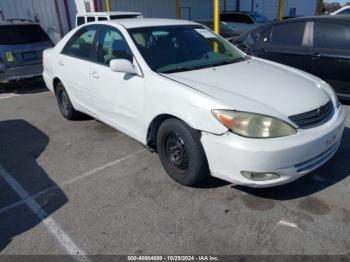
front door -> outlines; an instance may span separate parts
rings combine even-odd
[[[312,46],[309,50],[309,56],[307,64],[307,71],[319,77],[330,84],[335,89],[337,93],[345,95],[346,97],[350,97],[350,76],[349,72],[350,64],[350,24],[338,22],[320,21],[315,21],[314,25]]]
[[[296,22],[294,23],[289,23],[277,25],[273,26],[269,42],[269,47],[260,51],[265,53],[259,55],[266,59],[270,60],[303,70],[305,70],[305,61],[307,54],[307,49],[304,44],[305,26],[305,22]]]
[[[100,30],[97,42],[96,61],[91,67],[90,72],[91,85],[94,90],[93,105],[97,112],[99,118],[102,120],[137,139],[141,139],[141,135],[144,131],[142,113],[143,105],[144,81],[144,77],[111,71],[109,65],[110,61],[114,59],[126,59],[133,63],[137,68],[137,64],[129,47],[121,32],[114,28],[105,26]]]

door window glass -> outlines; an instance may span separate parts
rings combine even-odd
[[[106,29],[101,32],[99,37],[97,51],[97,62],[105,65],[109,65],[110,61],[113,59],[126,59],[132,62],[133,58],[132,52],[131,52],[127,43],[121,34],[121,33],[113,29]]]
[[[96,33],[96,28],[94,27],[84,27],[75,34],[68,43],[63,50],[62,53],[80,58],[87,59],[91,58],[93,44]]]
[[[350,15],[350,9],[346,9],[346,10],[339,12],[338,15]]]
[[[79,26],[85,23],[85,17],[78,17],[77,20],[77,26]]]
[[[284,24],[275,26],[273,27],[271,43],[274,46],[284,46],[301,47],[302,45],[304,35],[305,27],[305,23],[287,23],[289,24]]]
[[[314,48],[323,49],[333,49],[350,50],[350,26],[345,24],[336,23],[320,22],[315,22],[314,29]]]
[[[95,21],[95,17],[87,17],[87,23],[94,22]]]

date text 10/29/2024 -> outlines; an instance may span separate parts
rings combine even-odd
[[[145,255],[143,256],[128,256],[128,261],[218,261],[220,260],[218,257],[214,256],[201,255],[199,256],[178,256],[174,255],[164,256],[149,256]]]

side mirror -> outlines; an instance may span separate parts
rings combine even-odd
[[[137,71],[135,67],[129,60],[123,59],[114,59],[110,61],[110,67],[111,71],[116,72],[126,73],[128,74],[137,75]]]

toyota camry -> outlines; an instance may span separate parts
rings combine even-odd
[[[66,35],[55,47],[44,52],[44,77],[47,87],[55,94],[61,114],[69,120],[75,120],[83,114],[87,114],[121,131],[140,142],[152,151],[158,153],[163,167],[172,179],[184,185],[194,185],[211,175],[236,184],[254,187],[269,187],[291,182],[321,166],[335,154],[341,142],[346,116],[346,111],[329,85],[316,77],[293,68],[247,55],[221,37],[202,25],[190,21],[161,19],[123,19],[119,20],[91,23],[78,27]]]

